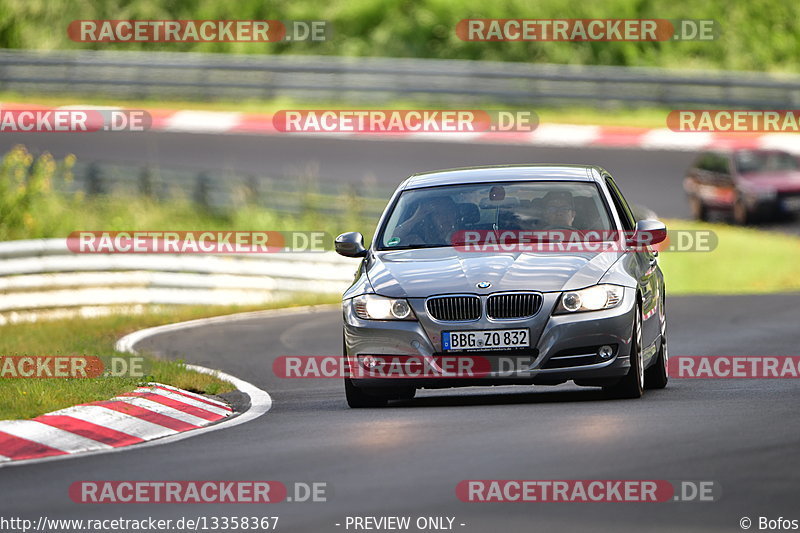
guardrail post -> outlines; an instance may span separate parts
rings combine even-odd
[[[144,167],[141,172],[139,178],[139,194],[145,197],[150,198],[154,198],[153,176],[151,171],[148,167]]]
[[[209,199],[211,185],[209,176],[205,172],[198,174],[193,198],[195,203],[207,209],[210,205]]]
[[[86,191],[87,195],[91,196],[103,194],[105,193],[104,180],[100,167],[96,163],[92,163],[87,167],[86,176]]]
[[[254,175],[247,176],[245,187],[246,201],[248,205],[258,206],[261,200],[260,181],[258,177]]]

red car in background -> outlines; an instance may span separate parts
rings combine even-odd
[[[683,185],[688,196],[693,215],[698,220],[708,220],[710,211],[721,211],[729,214],[737,224],[746,224],[769,218],[777,218],[789,214],[794,215],[800,212],[800,159],[786,152],[773,150],[735,150],[730,152],[710,151],[701,153],[687,172]]]

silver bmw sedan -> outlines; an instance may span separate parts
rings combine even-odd
[[[637,220],[610,174],[600,167],[568,165],[517,165],[454,169],[412,175],[398,187],[382,216],[369,249],[360,233],[344,233],[334,243],[339,254],[362,259],[354,282],[343,296],[343,349],[348,369],[344,383],[349,407],[379,407],[392,400],[411,399],[419,388],[506,385],[557,385],[572,380],[576,385],[601,387],[613,398],[639,398],[645,389],[666,387],[668,361],[663,276],[658,264],[657,244],[666,239],[666,226],[655,220]]]

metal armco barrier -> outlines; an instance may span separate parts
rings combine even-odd
[[[352,280],[358,261],[337,256],[334,252],[313,252],[221,255],[133,254],[76,254],[68,251],[65,238],[0,242],[0,313],[88,306],[113,306],[139,304],[236,305],[255,305],[302,293],[341,294]]]
[[[40,93],[95,95],[126,98],[191,99],[204,100],[227,99],[265,99],[278,97],[311,98],[323,101],[358,100],[370,103],[383,102],[400,97],[452,104],[480,102],[532,105],[577,105],[603,108],[622,104],[629,105],[742,107],[766,109],[796,108],[800,103],[800,77],[751,72],[686,71],[665,69],[541,64],[454,60],[319,56],[211,54],[154,52],[69,51],[42,52],[18,50],[0,50],[0,90]]]

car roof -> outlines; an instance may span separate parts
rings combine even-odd
[[[570,165],[531,164],[527,165],[503,165],[472,167],[448,169],[416,174],[411,176],[401,185],[402,190],[436,186],[475,183],[523,181],[571,181],[598,182],[605,171],[600,167],[588,165]]]

